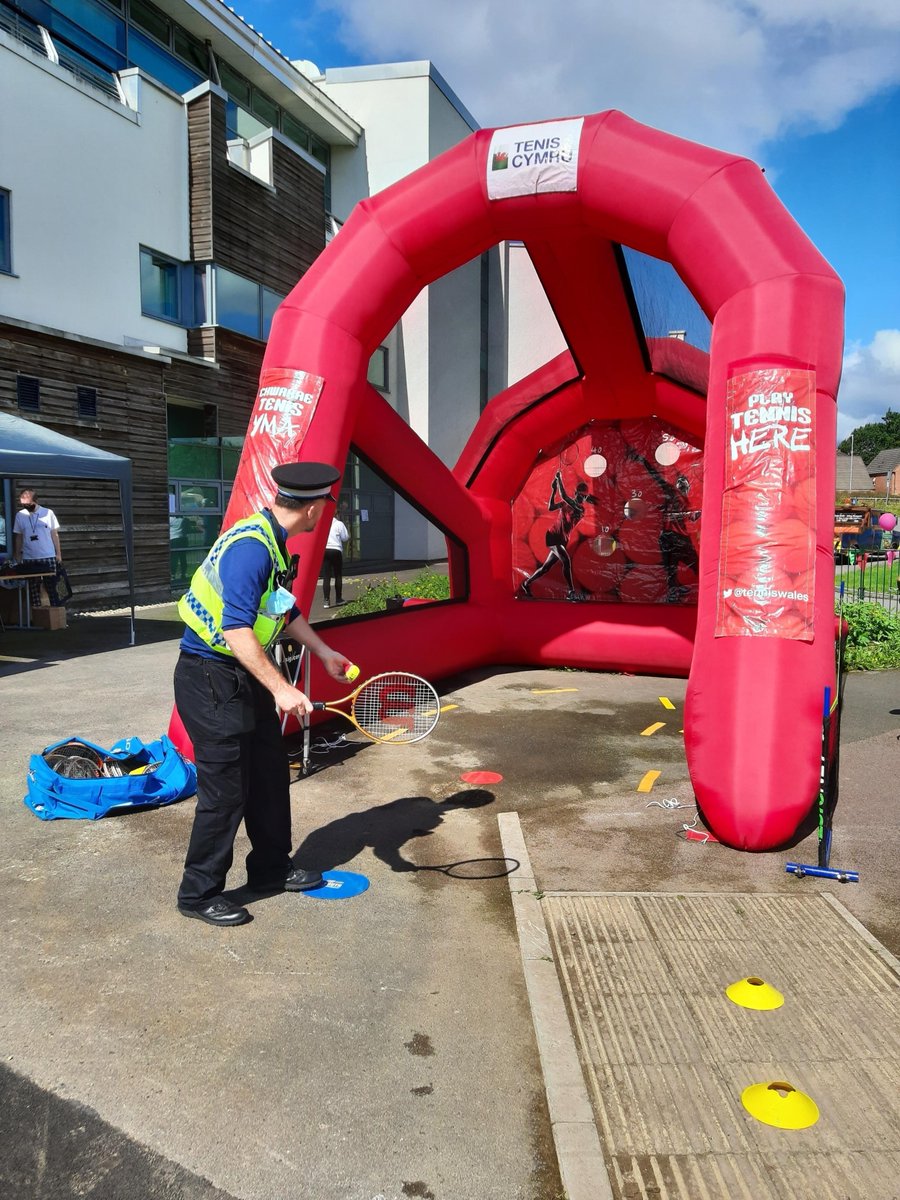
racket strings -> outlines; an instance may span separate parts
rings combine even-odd
[[[389,673],[374,678],[360,688],[353,701],[351,710],[354,720],[367,735],[377,740],[401,743],[416,741],[430,733],[440,717],[440,702],[436,692],[425,680],[403,673]]]
[[[74,755],[49,755],[45,760],[52,770],[63,777],[77,779],[96,779],[101,777],[101,770],[95,761],[82,756]]]
[[[45,761],[52,770],[63,777],[81,779],[95,779],[101,777],[103,760],[100,754],[91,747],[80,742],[75,741],[62,744],[43,756]]]

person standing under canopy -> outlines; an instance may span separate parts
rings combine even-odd
[[[13,544],[15,561],[25,563],[35,572],[44,572],[42,578],[33,578],[28,580],[31,608],[41,606],[41,582],[45,586],[51,607],[63,605],[56,588],[62,561],[62,554],[59,533],[59,522],[54,512],[39,503],[38,496],[33,488],[25,488],[19,494],[20,510],[15,517]]]

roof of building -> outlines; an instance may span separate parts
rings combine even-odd
[[[848,455],[838,454],[836,460],[836,491],[865,491],[873,489],[871,477],[861,457],[857,455]]]
[[[869,465],[868,470],[870,475],[877,474],[886,474],[896,468],[900,463],[900,448],[894,448],[881,451],[874,458]]]
[[[332,145],[356,145],[362,132],[362,127],[329,96],[303,73],[293,61],[224,0],[159,0],[161,8],[194,36],[207,43],[233,67],[289,112],[299,117],[313,132]]]
[[[325,71],[324,78],[330,84],[381,81],[393,79],[428,77],[454,108],[468,126],[475,132],[482,127],[469,111],[430,60],[420,60],[405,62],[367,65],[351,67],[329,68]]]

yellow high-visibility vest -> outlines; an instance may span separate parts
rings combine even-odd
[[[178,611],[185,624],[198,635],[203,642],[216,652],[229,656],[234,656],[221,633],[224,608],[223,588],[218,566],[222,553],[237,541],[244,538],[252,538],[263,543],[269,552],[272,564],[267,587],[260,598],[253,633],[264,649],[268,649],[284,627],[286,614],[272,615],[266,612],[268,598],[276,589],[275,574],[290,568],[285,553],[277,542],[270,523],[263,514],[255,514],[237,522],[217,539],[206,558],[194,573],[188,590],[179,601]]]

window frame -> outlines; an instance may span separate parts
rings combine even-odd
[[[0,273],[12,275],[12,194],[10,189],[0,187]]]
[[[203,265],[184,261],[142,243],[139,247],[139,279],[141,312],[142,316],[186,329],[195,328],[205,323],[205,313],[208,307]],[[143,273],[143,262],[145,254],[175,269],[176,287],[177,316],[173,317],[151,310],[146,306]],[[197,311],[201,305],[204,311]]]
[[[141,314],[152,319],[160,320],[170,324],[182,325],[183,304],[180,283],[181,269],[183,265],[179,260],[145,245],[141,244],[139,252],[139,270],[141,301]],[[161,264],[171,267],[175,273],[175,289],[176,311],[174,316],[152,310],[147,305],[145,301],[143,262],[145,255],[157,260]],[[150,263],[155,267],[157,263]]]

